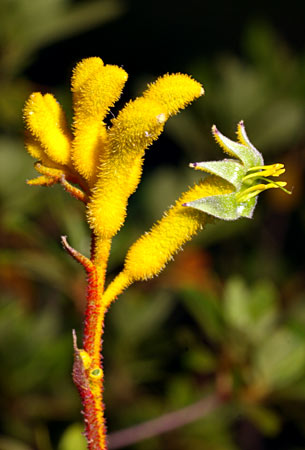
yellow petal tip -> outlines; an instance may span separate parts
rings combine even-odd
[[[150,84],[148,88],[144,93],[144,97],[149,98],[158,102],[164,107],[167,114],[170,115],[176,114],[179,110],[185,107],[194,100],[204,94],[204,90],[201,84],[188,75],[179,73],[175,74],[167,74],[159,78],[153,83]]]

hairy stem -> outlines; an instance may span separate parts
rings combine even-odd
[[[106,431],[103,400],[103,384],[104,378],[101,357],[101,347],[105,313],[108,307],[103,305],[103,294],[106,264],[110,248],[110,242],[105,243],[95,239],[92,244],[92,260],[87,258],[79,253],[68,244],[66,237],[62,237],[62,243],[69,254],[77,261],[82,264],[87,274],[87,298],[83,344],[82,349],[77,349],[76,337],[74,333],[74,355],[73,380],[80,394],[82,402],[85,425],[85,433],[87,440],[89,450],[107,450],[106,437]],[[94,263],[97,262],[98,266]]]
[[[111,239],[104,239],[99,236],[94,236],[93,240],[92,249],[92,253],[93,261],[97,269],[100,290],[103,292],[104,288],[106,271],[108,262],[111,245]]]

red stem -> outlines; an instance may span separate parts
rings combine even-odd
[[[68,244],[66,237],[62,236],[62,243],[69,254],[77,261],[82,264],[86,271],[88,280],[87,297],[87,305],[85,315],[85,321],[83,345],[83,349],[78,349],[76,343],[76,338],[74,333],[74,353],[73,380],[78,389],[82,400],[85,425],[85,433],[87,440],[89,450],[106,450],[106,431],[104,413],[104,408],[102,395],[103,391],[103,373],[100,352],[103,327],[103,318],[106,310],[102,311],[102,290],[100,287],[97,268],[93,262],[78,252]]]

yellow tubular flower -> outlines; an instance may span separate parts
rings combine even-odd
[[[72,158],[76,171],[87,180],[90,186],[92,186],[96,178],[96,171],[99,164],[99,160],[104,148],[106,140],[106,130],[104,124],[88,117],[85,122],[82,122],[82,126],[77,129],[77,127],[74,128],[75,138],[73,142]]]
[[[99,70],[93,72],[88,78],[80,87],[78,91],[77,99],[74,105],[74,109],[76,114],[76,122],[79,116],[82,118],[87,116],[91,116],[98,120],[103,120],[109,110],[119,98],[122,90],[127,80],[128,76],[126,72],[121,68],[115,65],[106,65],[99,68]]]
[[[101,58],[97,57],[92,57],[81,60],[76,66],[73,70],[72,78],[71,80],[71,84],[73,95],[73,100],[75,104],[78,99],[78,95],[81,91],[82,86],[94,72],[96,72],[102,68],[104,64]]]
[[[211,176],[206,179],[183,194],[173,207],[168,210],[160,221],[155,224],[149,232],[143,235],[132,245],[127,254],[125,265],[123,272],[130,281],[143,280],[153,277],[159,273],[178,250],[200,230],[203,226],[211,221],[211,217],[201,211],[184,207],[183,204],[199,197],[207,197],[211,195],[220,195],[232,192],[233,186],[221,178],[215,176]]]
[[[27,128],[33,136],[41,145],[46,155],[55,163],[65,165],[69,165],[70,159],[70,150],[71,146],[70,139],[70,134],[68,130],[64,113],[58,102],[56,100],[51,94],[42,95],[41,93],[33,93],[26,102],[24,110],[24,117]]]
[[[88,217],[91,226],[97,234],[106,238],[110,238],[117,232],[124,222],[128,198],[135,190],[140,180],[144,151],[159,135],[163,129],[164,123],[170,115],[177,113],[179,109],[183,108],[193,100],[203,94],[203,89],[201,85],[187,75],[173,74],[162,77],[150,85],[141,98],[127,104],[119,114],[117,118],[112,121],[113,125],[109,131],[107,149],[102,156],[97,181],[95,185],[91,203],[89,204]]]
[[[29,132],[25,136],[25,145],[26,149],[31,156],[36,159],[40,161],[47,159],[50,161],[47,157],[41,145],[38,140],[33,137]]]
[[[74,93],[74,121],[73,125],[75,138],[73,144],[73,150],[72,157],[76,170],[92,185],[94,182],[100,156],[103,152],[106,141],[106,128],[103,121],[110,108],[119,99],[121,92],[128,77],[127,73],[120,67],[112,65],[102,65],[97,58],[90,58],[81,65],[77,66],[72,81],[72,89]]]
[[[144,97],[157,101],[164,107],[167,114],[170,115],[176,114],[180,110],[187,106],[190,102],[204,94],[204,90],[200,83],[194,80],[188,75],[177,73],[179,74],[167,74],[159,78],[153,83],[149,85],[147,90],[143,94]]]
[[[29,154],[43,164],[43,166],[60,169],[63,170],[63,166],[51,160],[45,153],[43,148],[37,139],[36,139],[29,133],[27,133],[25,137],[25,146]]]
[[[115,235],[125,220],[128,198],[138,185],[141,173],[142,159],[145,150],[162,132],[166,118],[162,106],[155,102],[144,98],[139,98],[134,101],[128,103],[113,121],[112,127],[108,132],[108,146],[101,158],[98,176],[88,208],[88,217],[90,225],[96,233],[104,238],[110,238]]]

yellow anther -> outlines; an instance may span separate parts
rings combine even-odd
[[[272,176],[277,177],[284,173],[285,171],[284,164],[280,163],[278,163],[271,165],[259,166],[253,167],[248,170],[248,172],[253,172],[243,177],[243,181],[250,179]]]
[[[81,358],[83,365],[86,370],[90,367],[91,363],[91,359],[90,355],[84,350],[82,349],[80,350],[79,351],[79,357]]]
[[[259,166],[255,166],[250,168],[249,171],[258,170],[271,169],[269,168],[277,170],[278,169],[284,168],[284,164],[280,163],[275,163],[275,164]]]
[[[239,192],[236,196],[238,202],[244,202],[256,196],[263,191],[273,188],[280,188],[284,190],[285,192],[290,194],[290,192],[285,189],[282,188],[288,184],[285,182],[271,182],[271,181],[267,184],[258,184],[248,188],[243,191]]]

